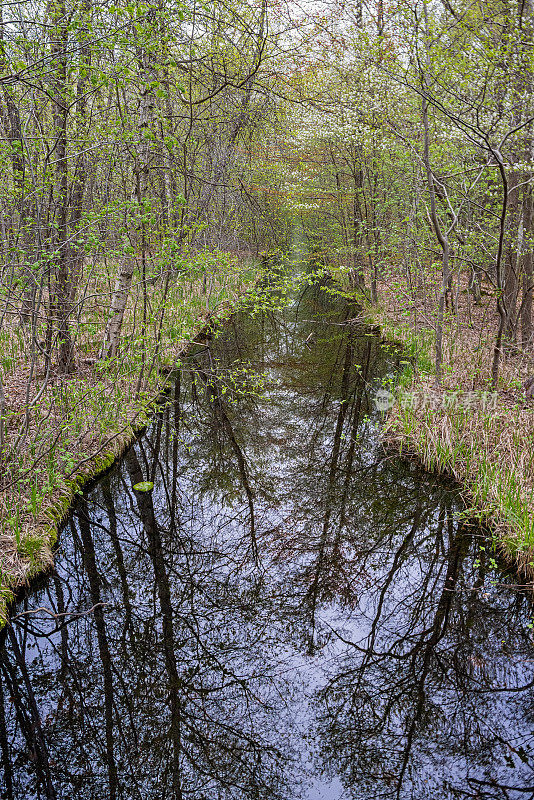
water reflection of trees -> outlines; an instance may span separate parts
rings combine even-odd
[[[348,646],[321,694],[318,716],[324,758],[335,765],[356,797],[381,787],[376,796],[405,798],[448,797],[499,798],[526,796],[533,791],[530,724],[532,697],[532,668],[528,662],[531,646],[524,629],[524,607],[513,602],[498,607],[475,589],[482,576],[472,569],[474,551],[466,531],[451,520],[450,509],[443,508],[434,542],[422,540],[420,528],[399,539],[396,552],[375,574],[375,579],[358,608],[355,630],[343,640]]]
[[[277,797],[278,742],[263,733],[270,728],[262,722],[270,707],[273,664],[251,663],[244,619],[250,613],[249,586],[232,578],[233,565],[221,554],[208,550],[209,540],[194,542],[187,528],[177,533],[176,545],[171,548],[167,531],[157,522],[150,494],[128,491],[124,508],[115,508],[116,532],[121,552],[120,559],[109,545],[109,517],[105,518],[103,504],[98,517],[90,519],[88,505],[82,500],[72,524],[72,548],[62,556],[61,585],[69,594],[68,610],[76,612],[92,608],[92,615],[48,621],[48,615],[20,616],[9,631],[12,640],[4,650],[2,666],[14,713],[8,708],[6,742],[0,742],[9,762],[17,766],[6,777],[7,797],[70,797],[72,792],[91,798],[138,797]],[[38,600],[59,616],[62,605],[51,585]],[[132,485],[143,474],[137,455],[131,450],[126,465]],[[128,607],[124,603],[123,568],[128,576]],[[262,624],[256,618],[253,635],[260,638]],[[21,734],[32,747],[25,755]],[[65,630],[66,642],[57,635]]]
[[[0,668],[0,742],[4,798],[190,798],[194,800],[292,798],[316,798],[300,785],[315,775],[327,786],[329,775],[339,774],[348,795],[357,798],[513,798],[534,796],[531,766],[532,652],[525,623],[529,611],[522,596],[494,592],[471,531],[457,521],[454,493],[408,464],[385,456],[377,442],[370,399],[373,387],[394,361],[377,338],[353,324],[354,308],[328,315],[329,299],[315,286],[287,314],[236,318],[223,336],[210,340],[177,377],[171,402],[155,419],[150,432],[77,508],[63,539],[56,573],[20,607],[11,627],[5,629]],[[236,391],[236,373],[247,381],[247,366],[267,379],[266,395]],[[131,486],[146,478],[156,482],[153,493],[135,492]]]

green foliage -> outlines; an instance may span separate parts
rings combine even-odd
[[[39,561],[43,547],[43,541],[42,537],[36,534],[32,535],[28,534],[21,539],[17,547],[19,555],[30,560],[32,565],[39,566]]]
[[[133,488],[135,491],[143,493],[152,491],[154,486],[153,482],[149,481],[144,481],[134,484]]]

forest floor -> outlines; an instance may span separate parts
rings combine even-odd
[[[45,377],[42,364],[31,371],[31,365],[24,358],[26,333],[17,325],[2,330],[2,371],[5,401],[3,416],[4,453],[8,454],[2,465],[0,491],[0,629],[7,618],[7,609],[16,591],[52,565],[58,530],[81,487],[113,464],[145,425],[168,380],[169,371],[180,366],[180,357],[209,321],[215,323],[232,313],[240,297],[256,283],[259,269],[251,262],[244,263],[225,253],[207,263],[204,258],[182,275],[174,275],[170,286],[162,278],[151,287],[149,310],[142,323],[143,291],[134,284],[122,330],[120,353],[116,359],[103,361],[99,357],[115,265],[106,276],[100,266],[97,270],[76,333],[76,371],[66,376],[52,371]],[[39,402],[27,404],[33,396]]]
[[[482,303],[475,306],[465,283],[455,290],[458,314],[449,310],[446,315],[442,388],[435,390],[434,339],[434,321],[440,284],[409,290],[403,277],[379,284],[379,304],[368,307],[368,316],[380,326],[385,337],[402,343],[407,360],[386,425],[385,439],[397,447],[418,457],[428,469],[442,471],[454,476],[463,487],[470,513],[490,523],[494,532],[494,544],[530,582],[534,577],[534,402],[526,400],[522,387],[523,380],[534,373],[533,358],[520,352],[507,355],[502,364],[497,392],[491,392],[490,373],[497,321],[494,298],[490,292],[483,292]]]

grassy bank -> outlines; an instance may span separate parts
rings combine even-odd
[[[389,412],[385,433],[386,440],[400,449],[418,457],[429,470],[449,473],[462,484],[470,512],[491,523],[496,545],[528,580],[534,578],[534,404],[524,398],[521,381],[534,373],[532,358],[518,352],[507,357],[503,365],[497,391],[491,393],[490,368],[496,323],[493,298],[487,296],[479,306],[472,303],[465,286],[460,286],[457,296],[457,313],[450,310],[445,319],[443,381],[439,391],[434,389],[434,316],[436,305],[435,293],[408,292],[401,280],[392,280],[379,286],[379,304],[366,304],[368,318],[381,327],[385,338],[402,344],[406,358],[393,406]]]
[[[198,255],[188,260],[187,269],[173,273],[171,282],[165,275],[157,276],[151,285],[149,297],[140,282],[133,286],[123,325],[120,350],[116,358],[103,360],[99,356],[114,271],[102,263],[93,270],[92,284],[76,327],[76,371],[70,375],[61,375],[29,361],[25,339],[28,333],[16,325],[2,329],[2,377],[5,401],[2,424],[3,446],[2,483],[0,494],[0,626],[5,623],[14,592],[53,563],[52,551],[59,527],[81,487],[112,464],[132,442],[136,433],[146,425],[150,410],[164,387],[166,376],[208,320],[222,319],[233,311],[239,297],[257,281],[258,269],[254,263],[243,264],[234,256],[220,253]]]

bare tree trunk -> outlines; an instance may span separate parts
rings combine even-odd
[[[90,16],[91,8],[91,0],[83,0],[80,10],[82,21],[80,28],[80,73],[77,84],[76,117],[76,124],[78,131],[76,139],[81,151],[78,153],[71,196],[71,210],[69,224],[70,240],[67,254],[70,276],[70,301],[74,302],[76,289],[83,260],[83,245],[73,244],[74,240],[78,241],[81,235],[78,229],[82,218],[87,179],[87,156],[84,150],[85,129],[87,114],[87,102],[86,93],[88,81],[87,75],[91,64],[91,49],[87,41],[88,35],[87,22]]]
[[[23,198],[24,178],[24,159],[22,125],[19,110],[14,100],[10,86],[4,83],[2,89],[6,106],[7,118],[5,127],[10,146],[10,155],[12,163],[13,181],[16,191],[17,200],[20,206]],[[0,4],[0,69],[3,73],[8,67],[4,35],[4,29],[5,23],[3,19],[3,4]]]
[[[66,11],[65,0],[51,0],[49,7],[51,22],[51,51],[53,76],[52,83],[54,99],[53,109],[55,181],[57,231],[54,239],[55,261],[56,265],[55,306],[57,317],[58,341],[58,366],[61,373],[71,373],[74,369],[74,347],[71,335],[69,321],[71,310],[71,279],[68,246],[68,175],[67,152],[67,120],[68,116],[67,77],[68,20]]]
[[[508,204],[508,179],[502,158],[497,151],[491,151],[498,165],[502,183],[502,195],[499,234],[497,251],[495,263],[497,298],[497,310],[499,317],[499,323],[494,348],[491,373],[492,383],[493,390],[497,388],[502,350],[504,332],[507,324],[507,313],[503,301],[503,293],[502,258],[504,247],[504,242],[506,227],[506,223]]]
[[[436,181],[430,165],[430,141],[427,90],[424,74],[421,70],[420,76],[423,100],[422,105],[423,130],[424,136],[423,157],[430,200],[430,211],[431,223],[442,252],[442,282],[438,306],[435,335],[435,386],[440,387],[442,375],[444,313],[446,298],[450,288],[452,276],[450,265],[450,249],[449,236],[456,226],[457,222],[457,217],[450,203],[446,187],[440,183],[440,192],[447,204],[451,219],[448,229],[442,227],[436,209]],[[426,64],[430,73],[429,25],[427,4],[425,0],[423,7],[425,28],[426,54]]]
[[[151,137],[154,118],[155,98],[154,89],[158,79],[152,61],[152,55],[140,46],[138,54],[138,59],[141,78],[141,88],[139,98],[140,119],[139,124],[139,158],[134,168],[135,192],[138,208],[138,214],[142,219],[142,205],[148,183],[152,150]],[[135,257],[125,255],[120,264],[111,301],[109,317],[104,336],[101,357],[113,357],[117,354],[124,314],[130,291],[136,261]],[[140,241],[143,281],[147,278],[145,273],[147,242],[145,224],[141,219],[140,228]],[[143,352],[143,366],[140,377],[141,381],[144,365],[144,350]],[[142,291],[146,293],[146,284]]]
[[[10,211],[9,227],[7,232],[11,253],[11,258],[20,261],[18,254],[30,246],[26,229],[25,172],[25,164],[24,143],[22,125],[19,109],[13,97],[11,87],[7,84],[3,84],[3,93],[6,109],[4,124],[6,135],[10,148],[13,184],[15,192],[15,205]],[[24,269],[27,282],[22,299],[20,317],[23,324],[31,321],[35,291],[35,281],[31,269]],[[2,6],[0,2],[0,71],[7,71],[8,62],[5,47]],[[16,218],[18,211],[18,221]]]
[[[519,222],[520,196],[520,176],[515,170],[510,174],[509,183],[508,216],[507,222],[506,247],[503,275],[503,303],[506,314],[505,327],[503,333],[504,344],[508,346],[512,345],[516,338],[517,322],[517,304],[519,292],[519,277],[518,270],[519,262],[517,248]]]
[[[523,348],[527,349],[531,347],[533,342],[532,321],[532,305],[533,277],[534,279],[532,244],[531,238],[533,231],[533,196],[531,187],[525,187],[523,202],[523,251],[521,259],[522,291],[521,316],[521,336]]]
[[[353,276],[355,286],[364,293],[366,289],[365,281],[364,262],[362,251],[363,231],[362,213],[360,206],[360,199],[359,195],[363,187],[363,171],[360,163],[360,168],[356,170],[356,164],[354,164],[353,178],[354,184],[353,213],[353,218],[352,222],[353,228]]]
[[[101,358],[114,358],[117,354],[124,315],[132,281],[136,260],[134,256],[125,255],[121,261],[119,269],[117,273],[116,281],[111,301],[109,317],[104,335],[104,339],[100,355]]]
[[[522,280],[521,325],[521,335],[522,347],[526,349],[532,348],[534,341],[532,325],[534,265],[533,258],[534,196],[532,186],[532,172],[528,171],[523,177],[522,232],[521,276]],[[530,64],[531,51],[534,38],[534,10],[532,0],[526,0],[520,7],[520,26],[523,30],[523,36],[526,65]],[[525,130],[524,143],[524,159],[527,164],[531,162],[534,150],[532,124],[529,124]],[[525,96],[528,102],[532,97],[533,82],[531,69],[524,69],[523,81],[525,85]]]
[[[435,335],[435,380],[436,386],[440,386],[442,377],[443,344],[443,330],[445,301],[451,277],[450,268],[450,247],[448,233],[441,226],[436,209],[436,201],[434,179],[430,165],[429,142],[428,101],[424,98],[422,107],[424,134],[424,148],[423,155],[430,198],[430,215],[435,234],[442,251],[442,284],[439,299]]]

